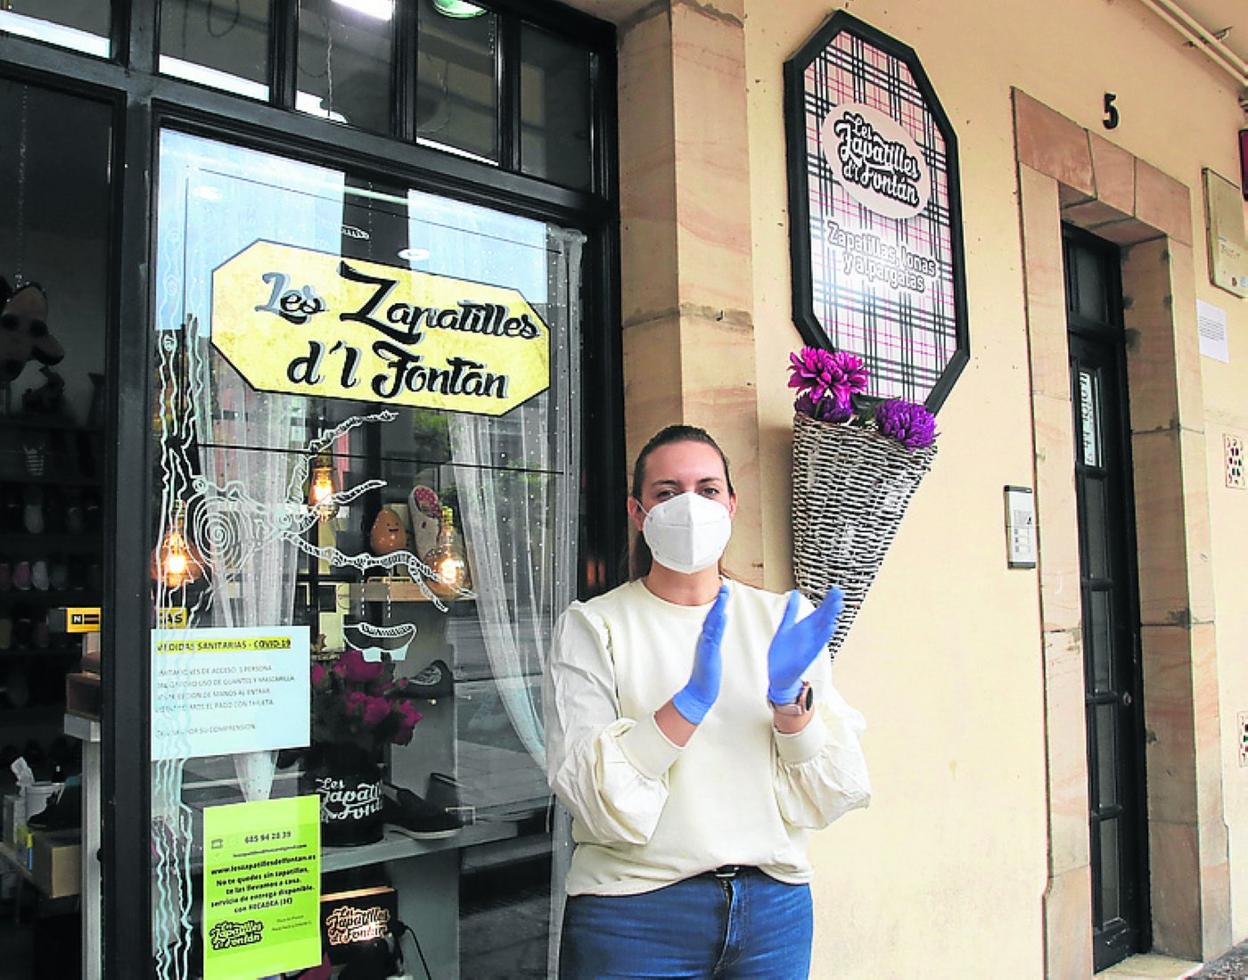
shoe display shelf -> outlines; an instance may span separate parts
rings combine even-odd
[[[102,454],[100,430],[84,427],[63,416],[23,414],[0,415],[0,733],[21,727],[52,731],[64,709],[64,677],[81,655],[81,645],[47,634],[47,616],[56,607],[99,605],[103,532],[100,527],[99,464]]]

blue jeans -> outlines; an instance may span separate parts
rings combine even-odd
[[[568,898],[564,916],[559,971],[560,980],[598,980],[602,978],[767,978],[771,980],[806,980],[809,974],[812,936],[812,908],[809,886],[784,884],[752,868],[732,880],[703,875],[639,895],[617,896],[578,895]]]

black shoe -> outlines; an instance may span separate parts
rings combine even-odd
[[[384,795],[383,806],[383,820],[402,828],[415,837],[427,839],[437,839],[451,837],[462,828],[463,820],[458,810],[435,805],[407,789],[386,784],[387,791]]]
[[[444,660],[436,659],[415,675],[403,679],[402,697],[429,700],[450,696],[453,692],[454,678],[451,670]]]

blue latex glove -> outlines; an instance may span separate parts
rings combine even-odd
[[[695,653],[694,665],[689,681],[672,699],[673,705],[686,720],[695,725],[700,724],[718,697],[722,673],[722,663],[720,649],[726,621],[726,613],[729,597],[729,589],[725,585],[720,588],[716,599],[704,622]]]
[[[836,623],[843,606],[843,593],[833,586],[816,610],[798,623],[799,595],[797,591],[791,591],[781,622],[771,642],[768,653],[768,673],[769,677],[768,700],[775,704],[791,704],[800,693],[803,674],[825,648],[835,632]]]

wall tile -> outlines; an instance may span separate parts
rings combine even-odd
[[[1053,179],[1029,167],[1020,165],[1019,170],[1021,215],[1023,228],[1025,295],[1032,390],[1049,396],[1070,398],[1067,331],[1065,316],[1065,288],[1061,236],[1061,219],[1057,198],[1057,185]]]
[[[1148,810],[1150,820],[1196,823],[1198,817],[1196,789],[1195,722],[1193,711],[1192,636],[1188,629],[1181,626],[1146,626],[1141,629],[1142,669],[1143,677]]]
[[[1043,623],[1046,630],[1072,630],[1081,627],[1080,574],[1074,464],[1072,409],[1070,400],[1034,395],[1033,406],[1036,441],[1036,497],[1039,555],[1038,568],[1040,579]]]
[[[1134,479],[1141,622],[1150,625],[1186,624],[1190,618],[1186,560],[1186,537],[1182,496],[1182,474],[1180,468],[1178,434],[1172,430],[1136,434],[1132,435],[1133,473]]]
[[[1077,124],[1019,90],[1013,89],[1017,156],[1019,161],[1090,198],[1095,196],[1091,153],[1085,131]]]
[[[1174,428],[1178,419],[1178,392],[1175,377],[1175,353],[1168,251],[1165,239],[1157,240],[1127,249],[1123,254],[1122,269],[1124,300],[1124,323],[1128,332],[1127,359],[1131,425],[1134,432]]]
[[[1134,214],[1135,192],[1135,159],[1133,155],[1094,133],[1089,132],[1089,138],[1097,197],[1102,204],[1115,210],[1118,218]]]
[[[1049,980],[1074,980],[1091,976],[1093,969],[1092,929],[1089,911],[1092,906],[1090,869],[1086,864],[1053,876],[1044,898],[1045,940],[1046,953],[1045,976]]]
[[[677,283],[675,157],[670,28],[666,14],[658,12],[636,25],[621,38],[619,69],[619,125],[621,234],[622,318],[625,324],[676,309],[679,302]]]
[[[1189,823],[1176,823],[1149,819],[1149,836],[1150,885],[1155,949],[1173,956],[1203,961],[1202,952],[1200,910],[1200,880],[1195,826]]]
[[[1170,237],[1188,245],[1192,245],[1192,215],[1188,187],[1142,160],[1136,160],[1136,182],[1135,215],[1143,222],[1163,232]]]
[[[1088,817],[1089,813],[1083,651],[1078,631],[1051,631],[1044,634],[1045,675],[1045,700],[1048,735],[1046,742],[1048,779],[1050,849],[1049,853],[1050,873],[1055,875],[1089,864]]]

